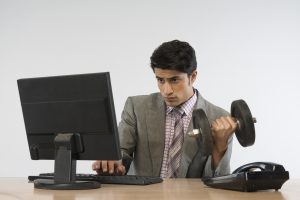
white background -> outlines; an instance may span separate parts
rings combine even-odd
[[[249,162],[260,161],[269,161],[281,163],[290,171],[291,178],[300,178],[299,144],[300,140],[299,131],[300,95],[299,91],[300,81],[300,0],[209,0],[205,1],[177,0],[126,1],[76,0],[65,1],[61,0],[26,0],[0,0],[0,135],[0,176],[25,176],[42,172],[53,171],[53,161],[34,161],[30,160],[16,79],[43,76],[109,71],[111,75],[117,118],[119,120],[126,98],[131,95],[146,94],[158,91],[154,76],[149,66],[149,58],[155,48],[163,42],[175,39],[187,41],[195,48],[198,61],[198,78],[195,85],[206,99],[230,111],[231,101],[242,98],[246,100],[253,114],[257,118],[256,131],[257,135],[255,145],[245,148],[241,147],[235,139],[232,157],[232,169]],[[78,172],[90,172],[91,161],[78,161]]]

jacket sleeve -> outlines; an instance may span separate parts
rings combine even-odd
[[[212,165],[212,156],[210,155],[207,160],[204,170],[203,177],[209,177],[226,175],[230,174],[230,161],[232,149],[232,145],[233,137],[231,137],[228,142],[228,146],[226,151],[215,170],[213,170]]]
[[[121,117],[121,121],[118,128],[120,139],[120,146],[122,154],[122,162],[125,167],[127,172],[133,159],[133,156],[136,145],[136,137],[137,139],[136,130],[136,118],[134,112],[134,108],[131,97],[129,97],[126,101]]]

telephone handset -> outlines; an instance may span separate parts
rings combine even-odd
[[[270,162],[252,162],[254,163],[249,163],[242,166],[238,168],[232,172],[233,174],[243,172],[259,171],[266,172],[266,171],[271,172],[284,172],[285,170],[283,166],[279,164]]]
[[[277,190],[281,188],[284,183],[289,179],[289,172],[285,170],[283,166],[279,164],[270,162],[254,162],[243,165],[232,172],[232,174],[222,176],[212,177],[203,177],[202,180],[206,185],[211,187],[223,189],[235,190],[249,192],[259,190],[266,190],[273,189]]]

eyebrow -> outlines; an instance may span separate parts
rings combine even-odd
[[[180,78],[180,76],[175,76],[167,78],[163,78],[158,76],[155,77],[158,79],[165,79],[170,80],[176,78]]]

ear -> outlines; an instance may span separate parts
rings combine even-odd
[[[197,72],[198,71],[194,70],[191,75],[191,77],[190,75],[191,79],[192,85],[194,83],[197,77]]]

